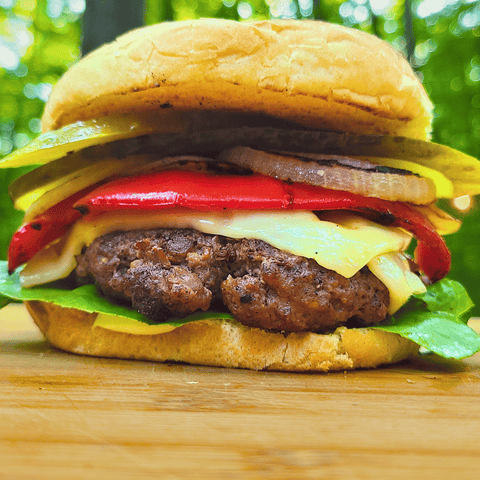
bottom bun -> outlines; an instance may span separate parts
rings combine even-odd
[[[36,301],[25,303],[35,322],[51,344],[65,351],[83,355],[164,362],[183,362],[191,364],[264,370],[295,371],[328,371],[375,367],[379,365],[398,362],[418,352],[418,345],[398,335],[374,329],[350,329],[340,327],[330,334],[318,334],[306,332],[283,335],[245,326],[237,322],[213,319],[190,323],[167,333],[151,335],[137,335],[116,332],[93,326],[96,315],[77,310],[63,308],[52,304]]]

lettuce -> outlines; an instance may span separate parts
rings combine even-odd
[[[468,317],[466,313],[473,307],[473,303],[462,285],[452,280],[445,279],[433,285],[429,286],[426,293],[415,295],[390,319],[384,324],[372,327],[398,334],[413,341],[423,347],[446,358],[464,358],[472,355],[480,350],[480,336],[467,325]]]
[[[467,325],[468,317],[466,313],[472,308],[473,304],[462,285],[449,279],[445,279],[427,288],[427,293],[414,295],[395,315],[383,323],[370,328],[379,329],[395,333],[409,339],[435,353],[443,357],[461,359],[480,351],[480,336]],[[149,324],[155,324],[141,314],[127,307],[112,303],[99,294],[94,284],[70,289],[57,282],[48,285],[25,289],[21,288],[18,271],[11,276],[8,275],[6,262],[0,262],[0,308],[11,302],[29,300],[37,300],[54,303],[59,306],[129,318]],[[223,313],[212,314],[200,312],[182,319],[171,319],[168,324],[175,326],[211,317],[233,319],[231,315]]]
[[[65,282],[54,282],[50,284],[31,288],[22,288],[20,284],[19,269],[10,276],[8,273],[7,262],[0,260],[0,309],[12,302],[33,301],[37,300],[52,303],[63,307],[72,308],[92,313],[100,313],[133,319],[151,325],[157,324],[139,312],[125,306],[113,303],[98,293],[97,288],[93,285],[86,285],[72,289],[65,285]],[[172,319],[167,323],[174,326],[180,326],[187,323],[208,318],[227,318],[234,319],[231,315],[223,313],[200,312],[181,319]]]

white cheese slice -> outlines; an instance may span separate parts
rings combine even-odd
[[[43,284],[66,277],[76,268],[75,256],[80,254],[83,248],[91,244],[95,238],[111,232],[163,227],[168,228],[192,228],[204,233],[221,235],[233,238],[253,238],[262,240],[284,251],[316,260],[319,264],[347,278],[351,277],[374,258],[385,253],[403,251],[407,248],[411,238],[409,234],[398,228],[380,226],[370,221],[350,215],[337,216],[343,224],[321,220],[310,211],[236,211],[202,212],[183,209],[149,212],[115,212],[107,213],[92,220],[84,219],[79,221],[63,239],[48,246],[40,252],[26,265],[21,275],[22,284],[26,287]]]
[[[426,287],[417,275],[410,271],[408,262],[403,253],[386,253],[371,260],[367,265],[370,270],[388,289],[390,293],[390,302],[388,312],[391,315],[407,302],[411,295],[426,292]]]

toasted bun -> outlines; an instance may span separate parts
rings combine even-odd
[[[73,353],[95,356],[167,362],[183,362],[192,364],[264,370],[297,371],[329,371],[376,367],[381,364],[396,363],[418,352],[418,345],[397,335],[378,330],[337,328],[333,334],[293,333],[286,336],[244,326],[233,321],[211,320],[187,324],[171,332],[157,335],[136,335],[114,332],[98,327],[92,328],[97,315],[41,302],[27,302],[27,307],[34,320],[50,343],[59,348]]]
[[[238,22],[216,19],[204,19],[159,24],[132,31],[89,54],[70,69],[53,89],[42,120],[43,131],[48,131],[72,122],[116,113],[146,110],[200,111],[204,110],[261,113],[293,121],[306,126],[354,133],[393,134],[425,139],[430,135],[432,106],[421,84],[405,59],[388,44],[376,37],[357,30],[318,21],[277,20],[253,22]]]

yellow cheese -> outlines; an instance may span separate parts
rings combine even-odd
[[[113,331],[138,335],[153,335],[165,333],[175,330],[178,326],[165,323],[155,325],[151,325],[134,319],[113,315],[98,313],[94,323],[93,328],[100,327]]]
[[[411,206],[422,214],[432,225],[439,235],[445,235],[452,234],[458,231],[462,222],[452,217],[448,214],[440,209],[436,205],[432,204],[427,206],[417,206],[419,205]]]

